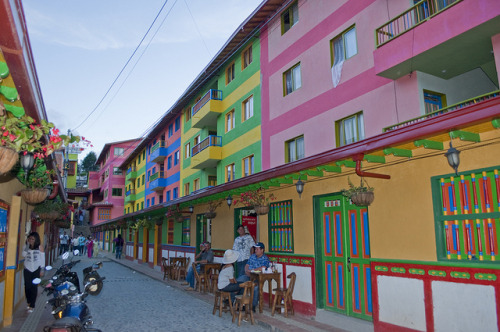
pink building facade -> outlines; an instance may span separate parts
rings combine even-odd
[[[105,145],[96,162],[99,166],[100,170],[89,174],[89,188],[91,191],[89,210],[90,208],[90,221],[91,225],[97,225],[107,220],[115,218],[124,214],[125,180],[125,176],[119,167],[126,158],[135,148],[140,141],[139,139],[130,140],[110,143]]]

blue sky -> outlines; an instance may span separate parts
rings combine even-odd
[[[92,0],[82,1],[60,0],[22,0],[31,44],[45,105],[49,120],[64,132],[78,128],[73,132],[92,141],[94,151],[98,156],[105,143],[141,137],[175,102],[199,73],[206,66],[236,29],[255,9],[263,0],[169,0],[143,43],[107,96],[87,121],[80,125],[99,103],[112,83],[139,43],[164,4],[166,0]],[[79,158],[83,157],[91,150],[87,150]]]

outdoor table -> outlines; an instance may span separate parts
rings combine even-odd
[[[252,281],[258,280],[259,294],[259,312],[262,313],[263,311],[262,307],[263,307],[262,303],[263,289],[264,284],[267,280],[268,283],[269,303],[270,309],[272,305],[272,280],[275,280],[277,284],[277,288],[280,288],[281,274],[280,272],[273,273],[255,272],[250,271],[250,277]]]

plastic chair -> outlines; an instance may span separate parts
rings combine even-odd
[[[275,294],[272,310],[272,316],[274,316],[276,308],[279,308],[278,313],[281,313],[281,308],[283,308],[285,317],[288,317],[288,311],[290,310],[291,314],[294,315],[293,300],[292,296],[293,294],[294,286],[296,278],[296,274],[293,272],[286,277],[290,280],[287,288],[274,288]]]
[[[253,301],[253,297],[255,284],[251,281],[248,281],[241,284],[240,285],[244,290],[242,295],[236,295],[235,302],[233,317],[232,322],[234,323],[237,314],[238,316],[238,326],[240,326],[243,312],[245,312],[245,319],[250,315],[251,325],[255,324],[252,307]],[[245,310],[242,309],[245,308]]]

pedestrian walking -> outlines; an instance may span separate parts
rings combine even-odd
[[[121,259],[122,250],[123,250],[124,241],[120,233],[118,235],[113,241],[115,244],[115,255],[116,259]]]
[[[26,298],[28,305],[27,310],[30,314],[35,307],[38,290],[37,285],[33,284],[33,279],[43,277],[45,265],[45,255],[43,246],[41,246],[41,242],[39,234],[36,232],[31,232],[26,241],[26,245],[22,253],[24,260],[24,271],[25,292]]]

